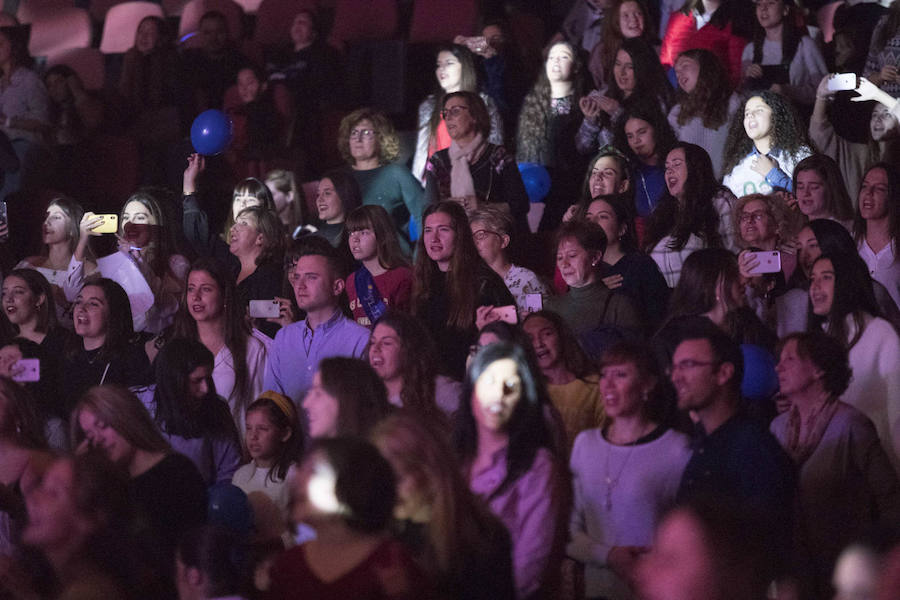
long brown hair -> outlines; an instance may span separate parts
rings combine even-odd
[[[113,429],[134,448],[149,452],[171,452],[171,446],[162,435],[141,401],[125,387],[111,384],[92,387],[80,398],[72,412],[70,420],[72,446],[76,447],[83,442],[86,436],[79,423],[79,415],[86,410],[93,413],[97,419]]]
[[[447,274],[447,284],[446,289],[449,296],[448,326],[464,329],[471,327],[474,323],[475,311],[475,295],[472,288],[472,276],[477,271],[480,257],[472,239],[468,219],[463,209],[457,202],[443,201],[429,206],[425,209],[422,222],[423,226],[430,215],[440,213],[449,215],[455,235],[455,247]],[[436,278],[441,274],[437,264],[428,256],[425,246],[425,235],[420,235],[417,245],[414,269],[414,281],[412,299],[414,314],[419,315],[425,312],[425,306],[431,301]]]
[[[443,52],[447,52],[453,55],[460,63],[461,68],[460,91],[478,92],[478,83],[477,70],[472,52],[465,45],[453,44],[440,47],[435,55],[436,59]],[[441,112],[446,101],[445,92],[438,82],[433,95],[434,103],[432,111],[427,124],[427,130],[429,142],[435,137],[437,129],[442,119]]]
[[[235,399],[232,412],[236,422],[240,422],[240,418],[249,404],[253,401],[251,385],[251,377],[247,367],[246,357],[248,340],[250,336],[250,330],[244,315],[244,307],[239,305],[233,277],[221,262],[211,257],[203,257],[196,260],[191,266],[188,276],[194,271],[202,271],[208,274],[218,285],[223,304],[224,318],[224,343],[232,355],[235,378],[232,394]],[[174,319],[173,337],[184,337],[199,341],[199,335],[196,321],[191,315],[188,308],[189,304],[187,297],[187,283],[185,283],[185,291]]]
[[[703,127],[710,129],[717,129],[727,123],[729,119],[728,113],[730,100],[732,93],[730,87],[722,84],[728,77],[727,72],[716,55],[710,51],[705,49],[696,48],[684,51],[677,58],[683,57],[696,61],[700,67],[695,88],[690,94],[679,87],[676,93],[676,100],[680,108],[677,118],[677,124],[684,127],[693,117],[699,117],[702,121]]]
[[[381,205],[364,205],[354,209],[346,216],[345,227],[348,239],[350,233],[366,229],[371,229],[375,236],[377,244],[377,254],[380,265],[388,270],[403,266],[410,266],[400,247],[397,237],[396,229],[388,213]]]

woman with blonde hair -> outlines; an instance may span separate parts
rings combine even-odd
[[[393,468],[397,487],[397,503],[394,510],[401,540],[407,544],[411,555],[419,557],[419,565],[434,583],[439,597],[466,599],[510,599],[514,597],[510,538],[502,523],[475,498],[462,477],[452,452],[446,441],[411,414],[398,414],[386,418],[375,428],[370,437],[375,445]]]
[[[390,215],[399,234],[406,244],[410,241],[409,224],[411,219],[420,225],[423,206],[422,186],[404,166],[393,162],[399,155],[400,148],[399,139],[391,122],[384,113],[371,108],[362,108],[353,112],[342,120],[338,136],[338,147],[343,158],[351,166],[351,173],[361,189],[363,205],[376,204],[382,206]]]

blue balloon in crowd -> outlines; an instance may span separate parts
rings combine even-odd
[[[528,196],[531,203],[541,202],[548,194],[551,186],[551,182],[549,174],[544,166],[539,164],[523,162],[518,164],[519,171]]]
[[[229,529],[245,537],[253,530],[254,524],[253,510],[246,494],[239,488],[232,484],[223,482],[211,486],[208,491],[208,522],[213,525],[218,525]]]
[[[219,154],[227,148],[233,138],[233,124],[230,118],[222,111],[215,109],[205,111],[196,117],[191,128],[191,141],[196,152],[206,156]]]

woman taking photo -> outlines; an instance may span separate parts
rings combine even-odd
[[[801,123],[789,101],[774,91],[764,91],[750,97],[744,102],[743,111],[738,111],[732,119],[725,148],[722,183],[737,197],[755,193],[767,194],[775,190],[794,192],[791,176],[797,163],[812,153]]]
[[[608,350],[602,357],[599,387],[607,422],[603,427],[583,431],[576,439],[569,466],[573,475],[574,506],[570,522],[570,538],[566,553],[585,565],[585,597],[630,598],[629,586],[635,579],[637,562],[653,541],[653,535],[661,512],[674,502],[682,474],[691,454],[688,437],[661,424],[659,388],[661,374],[651,351],[640,345],[621,343]]]
[[[721,232],[722,225],[730,226],[730,206],[733,195],[726,189],[720,186],[714,175],[710,158],[704,149],[696,145],[680,142],[668,154],[665,160],[667,193],[649,220],[644,240],[644,251],[652,257],[670,288],[674,288],[679,280],[683,263],[689,255],[697,249],[709,247],[721,247],[724,241]]]
[[[240,211],[229,232],[230,238],[229,251],[240,263],[233,270],[236,275],[236,299],[238,309],[246,311],[251,300],[271,300],[282,295],[284,274],[283,263],[283,248],[284,237],[281,225],[276,214],[259,206],[251,206]],[[253,325],[272,339],[277,332],[279,326],[260,318],[253,318]]]
[[[490,123],[488,141],[496,145],[502,145],[504,140],[501,116],[493,100],[488,94],[479,92],[478,73],[474,57],[469,49],[462,45],[453,44],[439,48],[437,55],[435,72],[437,84],[435,91],[420,104],[418,110],[418,129],[417,142],[412,164],[412,174],[424,184],[426,161],[436,152],[449,147],[451,141],[442,109],[446,95],[455,92],[464,91],[478,93],[484,102],[488,112]]]
[[[489,310],[480,307],[498,307],[514,305],[515,301],[500,277],[483,262],[478,255],[464,209],[457,202],[440,202],[425,209],[423,234],[419,239],[416,254],[412,300],[413,314],[421,319],[432,333],[440,353],[439,369],[446,375],[461,381],[464,372],[466,355],[477,334],[476,310]]]
[[[780,251],[781,271],[785,282],[790,279],[797,264],[797,260],[793,242],[802,225],[801,217],[790,208],[782,196],[777,194],[752,194],[735,200],[733,215],[734,237],[742,251],[739,257],[742,275],[752,277],[751,272],[759,263],[758,259],[747,255],[745,251]]]
[[[507,153],[504,148],[487,141],[489,122],[485,105],[479,96],[470,92],[456,92],[445,96],[443,110],[452,142],[448,148],[435,153],[428,161],[425,178],[425,197],[428,204],[451,200],[457,202],[465,209],[466,215],[471,215],[481,204],[498,204],[508,209],[513,217],[518,231],[528,232],[526,217],[531,206],[513,156]]]
[[[430,333],[419,319],[405,313],[389,310],[375,325],[368,345],[368,361],[385,385],[389,403],[403,409],[425,422],[436,423],[440,426],[447,426],[460,405],[461,386],[459,382],[438,373],[440,367],[437,348]]]
[[[412,415],[394,415],[380,422],[369,437],[391,465],[396,479],[397,502],[394,508],[394,517],[398,522],[399,536],[426,575],[434,582],[437,596],[465,600],[512,600],[515,596],[511,559],[512,551],[509,535],[503,523],[472,495],[456,464],[456,460],[448,444]]]
[[[530,368],[523,349],[508,343],[497,343],[486,346],[477,354],[468,371],[454,435],[455,448],[472,492],[483,499],[506,526],[512,539],[513,569],[517,599],[551,597],[565,537],[563,479],[557,459],[548,449],[551,444],[543,413],[545,391]]]
[[[647,323],[645,330],[651,332],[665,314],[669,292],[666,282],[654,260],[637,249],[637,235],[635,229],[631,195],[627,194],[596,195],[591,201],[583,201],[576,207],[575,218],[593,222],[602,228],[607,239],[600,276],[605,286],[610,289],[620,289],[628,294],[640,309],[642,319]]]
[[[662,113],[667,113],[672,103],[672,94],[670,86],[660,65],[656,53],[650,44],[640,39],[628,39],[616,48],[608,82],[603,87],[582,98],[579,104],[584,117],[575,139],[577,149],[583,154],[589,154],[612,141],[615,127],[624,112],[636,103],[651,103],[656,100]]]
[[[842,342],[820,331],[792,334],[780,342],[780,359],[776,369],[780,383],[780,393],[791,408],[774,419],[769,428],[799,469],[798,493],[802,509],[798,516],[802,524],[798,554],[805,555],[807,567],[801,575],[810,592],[819,597],[827,596],[833,567],[843,549],[872,529],[896,520],[900,514],[900,481],[881,445],[873,423],[859,411],[840,400],[852,377],[847,351]]]
[[[71,421],[73,447],[83,451],[91,449],[101,452],[127,475],[130,501],[158,545],[151,556],[155,565],[165,566],[162,573],[171,573],[177,539],[187,530],[206,521],[206,489],[202,478],[190,459],[172,450],[139,400],[125,388],[117,385],[101,385],[89,389],[80,399],[73,410]]]
[[[794,169],[793,178],[793,188],[799,210],[810,221],[817,219],[832,219],[850,229],[853,216],[853,207],[838,164],[829,156],[822,154],[813,154],[800,161]]]
[[[868,266],[871,277],[885,287],[896,305],[900,308],[900,250],[897,246],[900,239],[900,172],[895,164],[883,163],[876,163],[868,169],[864,176],[859,192],[854,227],[854,234],[859,250],[859,254]]]
[[[565,444],[567,454],[571,452],[572,445],[580,432],[601,425],[605,418],[597,385],[598,380],[594,365],[582,349],[575,335],[558,314],[548,310],[542,310],[528,315],[523,322],[522,329],[527,336],[536,359],[536,365],[540,370],[545,380],[550,401],[560,416],[565,430]]]
[[[175,451],[192,459],[208,487],[223,482],[230,482],[242,459],[240,440],[227,405],[217,394],[212,378],[214,358],[211,352],[200,342],[185,338],[177,338],[167,342],[155,360],[156,387],[149,410],[161,432]]]
[[[375,205],[357,207],[348,217],[347,224],[349,248],[353,258],[362,265],[347,277],[345,287],[351,311],[358,324],[371,328],[388,309],[409,312],[412,286],[412,270],[402,252],[389,216],[382,207]]]
[[[66,376],[59,382],[66,415],[86,390],[92,386],[114,383],[126,386],[135,386],[147,383],[151,380],[150,362],[143,346],[137,339],[133,330],[129,298],[120,285],[110,279],[100,278],[89,280],[75,299],[73,317],[76,335],[70,339],[62,359],[61,371]]]
[[[331,357],[321,361],[313,380],[313,384],[302,401],[302,406],[306,410],[309,438],[348,436],[366,437],[376,423],[393,410],[388,402],[384,384],[371,366],[362,360],[344,357]]]
[[[371,108],[362,108],[351,113],[341,121],[338,136],[338,148],[342,157],[351,168],[350,174],[359,186],[363,205],[379,204],[388,212],[403,246],[410,245],[409,225],[411,220],[420,225],[423,206],[422,186],[404,165],[393,163],[399,155],[400,142],[393,125],[386,115]],[[347,213],[358,205],[347,202]]]
[[[544,308],[559,314],[578,336],[588,336],[604,326],[616,328],[621,334],[640,331],[642,326],[637,310],[632,302],[626,295],[612,291],[605,286],[600,277],[600,270],[606,248],[606,237],[602,228],[594,223],[585,221],[569,221],[559,229],[556,236],[556,264],[569,290],[565,295],[549,298]]]
[[[896,467],[900,462],[900,437],[895,426],[899,409],[893,390],[900,389],[900,371],[896,368],[900,361],[900,338],[890,323],[882,318],[873,294],[871,280],[863,264],[839,254],[822,254],[813,264],[809,291],[810,305],[808,331],[823,330],[844,343],[849,350],[849,362],[854,376],[841,399],[858,409],[873,421],[883,446]]]
[[[706,49],[690,49],[681,53],[675,62],[674,67],[677,83],[676,102],[668,114],[668,120],[678,140],[694,144],[706,149],[713,163],[714,174],[718,180],[723,176],[723,156],[730,123],[740,107],[740,97],[721,83],[727,75],[716,55]]]
[[[579,104],[583,94],[584,76],[579,55],[575,48],[567,42],[558,42],[550,46],[544,66],[534,86],[524,99],[517,127],[516,162],[537,163],[547,168],[551,181],[550,195],[544,200],[546,207],[540,223],[540,230],[554,230],[572,199],[577,196],[577,181],[585,166],[585,160],[571,144],[582,120]],[[519,217],[519,209],[511,200],[507,200],[515,216]],[[529,210],[526,203],[523,211]]]
[[[176,316],[172,336],[200,341],[214,357],[212,376],[216,392],[227,402],[239,433],[243,436],[244,426],[243,416],[246,408],[262,391],[267,354],[268,340],[258,332],[252,331],[248,328],[243,304],[238,301],[234,285],[221,264],[213,258],[200,258],[193,264],[188,275],[184,302]]]
[[[85,212],[80,205],[67,197],[62,196],[52,199],[48,205],[42,228],[42,238],[44,249],[42,255],[27,258],[18,263],[17,268],[34,269],[46,278],[53,288],[53,297],[61,316],[75,298],[83,282],[81,278],[96,271],[96,263],[91,259],[75,258],[76,254],[83,257],[88,236],[84,235],[84,242],[82,243],[82,231],[80,225]],[[84,275],[77,268],[79,259],[83,262]],[[80,247],[82,252],[75,252]]]

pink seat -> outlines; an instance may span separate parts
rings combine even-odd
[[[829,3],[823,6],[819,9],[816,15],[817,23],[823,34],[823,40],[826,44],[831,42],[834,34],[834,26],[833,22],[835,14],[838,8],[846,2],[842,1]]]
[[[61,9],[74,8],[75,4],[74,0],[28,0],[30,1],[19,2],[15,17],[20,24],[32,23],[37,15],[45,15]],[[3,23],[4,27],[8,23]]]
[[[88,9],[92,18],[96,21],[103,22],[109,9],[116,5],[123,3],[128,0],[89,0],[89,5]]]
[[[107,12],[104,23],[100,51],[105,54],[124,53],[134,45],[137,28],[141,20],[148,16],[164,17],[161,5],[152,2],[132,1],[114,5]]]
[[[366,40],[381,40],[390,39],[396,34],[398,19],[398,12],[396,0],[337,0],[335,8],[335,20],[328,42],[337,48],[342,49],[349,43]]]
[[[105,62],[102,54],[97,48],[77,48],[66,50],[48,57],[48,66],[52,67],[58,64],[63,64],[72,68],[79,76],[87,90],[98,90],[104,88],[105,78]]]
[[[242,25],[243,13],[241,6],[231,0],[189,0],[183,7],[179,24],[179,40],[187,34],[198,31],[201,18],[206,13],[212,10],[220,12],[224,15],[228,23],[229,34],[232,40],[240,40],[243,36],[243,29]],[[188,40],[189,45],[198,36],[194,36]]]
[[[262,0],[236,0],[246,14],[250,14],[254,15],[257,14],[260,5]]]
[[[290,29],[296,15],[303,10],[316,10],[316,0],[262,0],[257,9],[256,24],[253,40],[261,46],[269,46],[290,43]]]
[[[34,19],[31,23],[31,33],[29,43],[29,53],[33,56],[50,56],[72,48],[85,48],[91,45],[92,31],[90,17],[86,9],[69,7],[55,9],[44,12],[33,14]]]
[[[410,28],[409,43],[432,43],[451,42],[458,35],[469,36],[475,34],[478,15],[478,9],[476,0],[455,0],[452,4],[442,0],[414,0],[413,10]]]

